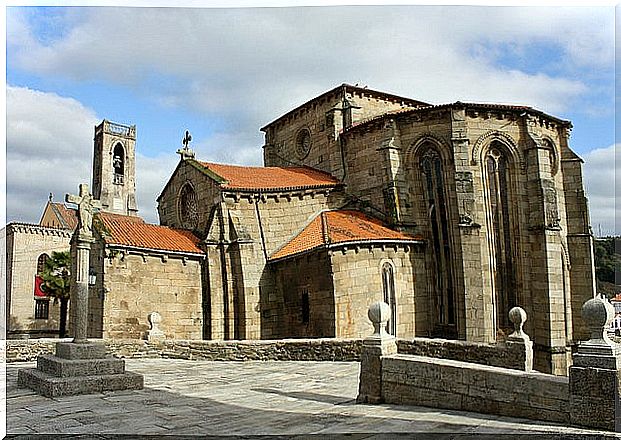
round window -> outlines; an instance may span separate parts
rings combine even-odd
[[[308,129],[303,129],[298,132],[296,139],[296,146],[297,154],[300,159],[305,158],[309,154],[311,146],[311,140],[310,133]]]

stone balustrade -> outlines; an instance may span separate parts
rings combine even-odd
[[[362,403],[376,403],[380,402],[418,405],[454,409],[566,423],[592,428],[621,432],[621,406],[619,398],[621,390],[621,347],[608,339],[606,329],[613,315],[607,300],[597,297],[586,302],[583,308],[583,318],[591,331],[591,339],[578,346],[568,378],[532,372],[532,343],[522,328],[527,314],[519,306],[511,310],[509,314],[516,331],[509,336],[507,344],[524,353],[523,371],[468,362],[411,355],[397,354],[395,338],[382,330],[390,318],[390,308],[384,303],[374,303],[368,311],[376,332],[363,341],[358,401]]]

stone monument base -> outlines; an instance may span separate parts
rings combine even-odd
[[[98,342],[88,342],[82,343],[62,342],[56,344],[56,355],[42,355],[37,358],[37,367],[18,371],[18,385],[32,389],[47,397],[52,397],[131,389],[143,389],[143,375],[125,371],[125,364],[124,360],[106,356],[105,344]]]

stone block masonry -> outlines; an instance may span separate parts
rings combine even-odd
[[[565,423],[569,422],[568,404],[569,400],[569,378],[546,375],[534,372],[530,373],[457,361],[406,355],[386,356],[382,361],[382,390],[383,400],[387,403],[418,405],[528,418]]]
[[[605,332],[613,316],[612,306],[603,298],[593,298],[585,303],[582,310],[583,318],[591,332],[591,338],[579,345],[568,377],[482,365],[468,362],[401,354],[377,349],[390,343],[391,335],[378,336],[377,332],[365,339],[363,345],[358,402],[381,402],[416,405],[512,416],[563,423],[617,432],[621,432],[621,347],[608,339]],[[509,314],[516,328],[508,340],[523,341],[522,347],[527,354],[532,351],[529,339],[522,329],[526,316],[522,308],[514,307]],[[369,316],[375,326],[385,323],[389,318],[375,319],[371,312],[375,304],[370,307]],[[531,360],[525,363],[526,370],[531,364]]]

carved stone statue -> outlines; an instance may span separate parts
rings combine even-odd
[[[87,184],[79,184],[79,195],[67,194],[65,198],[66,202],[76,204],[78,207],[78,217],[79,221],[78,228],[80,234],[91,234],[92,228],[92,224],[93,208],[101,208],[101,204],[100,201],[94,199],[92,194],[90,194]]]

